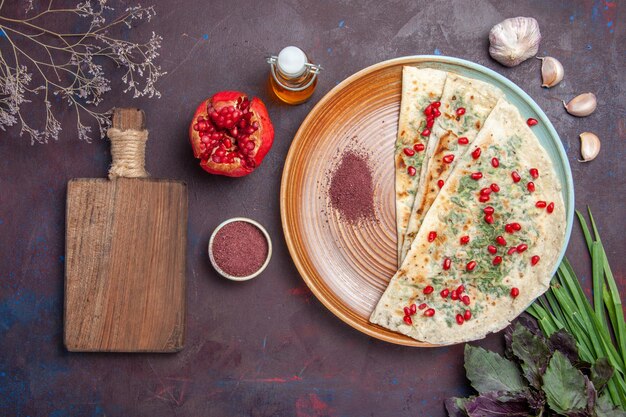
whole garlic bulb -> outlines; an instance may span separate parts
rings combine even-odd
[[[489,34],[490,45],[489,52],[492,58],[504,65],[510,67],[516,66],[525,60],[535,55],[538,51],[541,38],[538,22],[534,18],[524,17],[516,17],[507,19],[496,25],[492,28]]]

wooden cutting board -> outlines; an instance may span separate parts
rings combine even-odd
[[[174,352],[183,349],[185,326],[185,285],[187,206],[187,190],[185,182],[144,178],[126,178],[117,176],[111,179],[74,179],[68,182],[66,224],[66,253],[64,339],[66,348],[71,351],[149,352]],[[109,130],[111,140],[124,140],[138,132],[145,132],[145,114],[139,109],[115,109],[112,126],[118,129],[115,139]],[[138,155],[135,148],[129,150],[131,157],[139,155],[143,169],[143,149]],[[114,154],[113,166],[123,161]]]

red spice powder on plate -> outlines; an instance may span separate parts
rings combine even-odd
[[[227,274],[237,277],[243,277],[251,275],[260,269],[266,261],[268,254],[268,243],[265,236],[261,230],[254,225],[250,223],[242,221],[236,221],[224,225],[215,235],[212,246],[212,251],[215,262],[220,269]]]
[[[362,220],[372,220],[375,218],[374,203],[374,190],[371,170],[366,156],[360,154],[353,151],[347,151],[342,156],[338,166],[331,174],[330,186],[328,191],[331,204],[332,207],[340,213],[341,218],[350,223],[356,223]]]

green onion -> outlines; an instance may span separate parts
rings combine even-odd
[[[560,329],[565,329],[575,337],[581,359],[591,363],[602,357],[607,358],[615,371],[607,386],[607,391],[611,400],[615,406],[626,409],[626,325],[620,295],[593,217],[589,209],[589,216],[593,232],[592,234],[585,219],[581,213],[576,211],[591,259],[592,269],[592,303],[588,300],[572,267],[568,260],[564,258],[558,269],[550,289],[532,305],[527,312],[536,318],[542,331],[549,336]]]

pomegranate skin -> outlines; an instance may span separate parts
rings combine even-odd
[[[195,112],[189,127],[189,138],[195,157],[200,159],[200,166],[206,171],[211,174],[233,177],[240,177],[248,175],[261,165],[262,161],[271,148],[274,140],[274,129],[266,107],[260,99],[255,97],[250,100],[246,94],[238,91],[221,91],[200,103]],[[244,163],[241,158],[235,155],[239,144],[238,140],[227,131],[220,131],[232,144],[232,150],[234,157],[232,162],[216,162],[202,149],[201,132],[195,129],[199,117],[203,117],[206,122],[214,125],[209,115],[209,109],[213,109],[218,112],[225,107],[232,106],[239,109],[241,102],[249,101],[249,111],[252,115],[249,120],[249,124],[258,123],[258,128],[246,138],[254,142],[254,148],[248,155],[248,163]]]

